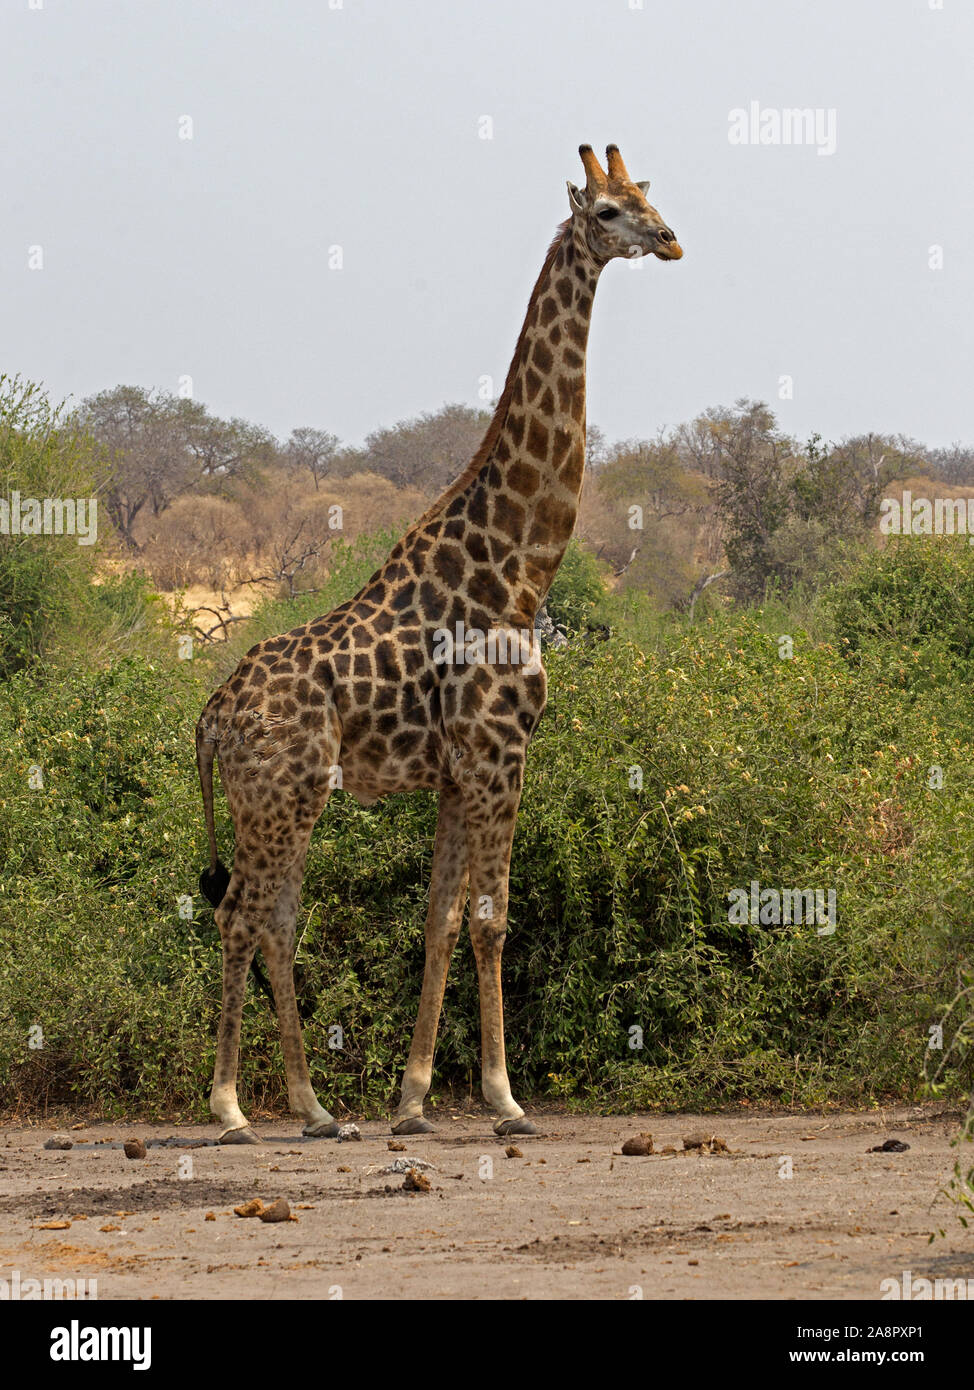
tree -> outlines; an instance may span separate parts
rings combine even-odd
[[[429,494],[440,493],[463,471],[478,449],[490,420],[489,413],[453,403],[433,412],[373,432],[366,439],[363,449],[357,452],[354,459],[356,470],[376,472],[400,487],[416,487]]]
[[[683,515],[692,510],[704,507],[707,502],[707,492],[700,478],[686,468],[675,439],[662,437],[654,441],[638,440],[620,441],[605,451],[605,457],[598,474],[598,487],[605,497],[632,506],[637,505],[660,520]]]
[[[325,431],[308,427],[293,429],[284,451],[285,460],[296,470],[306,469],[311,475],[317,492],[321,480],[333,472],[341,447],[341,442],[338,437]]]
[[[725,551],[737,597],[747,599],[760,598],[778,571],[771,540],[790,514],[793,501],[792,482],[800,466],[794,442],[779,431],[775,417],[765,403],[739,399],[733,409],[712,408],[678,432],[679,443],[701,472],[711,480],[712,491],[721,516]]]
[[[104,449],[113,468],[105,496],[106,507],[118,531],[133,549],[139,549],[133,528],[144,508],[159,517],[177,497],[192,491],[225,492],[232,479],[253,477],[259,464],[270,460],[274,449],[267,431],[238,419],[225,421],[210,414],[201,403],[135,386],[122,385],[87,398],[76,413],[75,422]]]
[[[663,607],[672,604],[687,592],[693,581],[695,546],[701,524],[711,505],[705,480],[695,471],[686,466],[674,437],[661,436],[655,440],[625,440],[607,448],[594,480],[602,510],[598,536],[589,535],[596,544],[598,555],[608,560],[624,586],[649,592]],[[593,507],[586,505],[585,514],[590,515]]]
[[[609,444],[604,432],[599,426],[593,423],[588,423],[586,434],[586,467],[593,470],[599,469],[606,460],[609,454]]]
[[[795,483],[796,510],[801,514],[810,511],[825,524],[831,534],[854,534],[870,528],[878,517],[882,499],[895,481],[930,471],[922,446],[902,435],[892,436],[870,433],[851,437],[823,448],[820,436],[814,435],[805,448],[803,467]]]
[[[178,448],[181,440],[191,463],[182,493],[205,484],[203,491],[224,492],[230,480],[253,480],[260,466],[272,462],[276,453],[273,438],[266,429],[235,417],[225,420],[210,414],[201,403],[187,399],[177,399],[170,396],[162,417],[172,425],[174,445]],[[160,500],[161,506],[153,498],[153,508],[156,514],[170,504],[177,492]]]
[[[709,478],[720,516],[724,548],[735,594],[741,599],[761,599],[772,581],[786,590],[802,579],[816,579],[833,566],[841,546],[860,539],[876,524],[882,498],[894,481],[929,470],[921,446],[904,436],[860,435],[827,445],[815,434],[803,448],[779,430],[774,415],[764,403],[742,399],[731,409],[711,409],[678,432],[683,450]]]
[[[955,486],[974,487],[974,448],[956,442],[948,447],[926,450],[926,457],[935,475],[943,479],[948,485]]]

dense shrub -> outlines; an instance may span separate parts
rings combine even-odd
[[[796,629],[789,659],[758,615],[716,616],[663,634],[652,652],[619,637],[604,645],[549,655],[550,705],[532,746],[512,869],[511,929],[504,963],[510,1064],[516,1094],[554,1095],[597,1105],[711,1104],[741,1098],[807,1103],[917,1094],[927,1030],[952,997],[972,946],[970,849],[974,798],[969,734],[955,713],[965,690],[908,681],[915,664],[881,660],[878,634],[854,649],[851,618],[839,638],[814,642]],[[22,670],[7,683],[0,709],[0,1097],[8,1106],[67,1099],[123,1113],[204,1115],[220,996],[220,952],[211,914],[195,890],[206,849],[191,740],[197,711],[229,657],[222,651],[212,665],[134,654],[99,668]],[[337,793],[313,837],[301,914],[298,962],[312,1070],[324,1101],[368,1108],[389,1103],[404,1063],[419,995],[435,799],[420,793],[364,808]],[[461,941],[445,1000],[436,1087],[477,1085],[479,1046],[475,975],[468,943]],[[837,929],[729,921],[729,892],[759,885],[836,891]],[[248,1106],[284,1104],[283,1070],[273,1014],[262,995],[248,991],[240,1087]],[[383,538],[347,549],[328,593],[269,606],[236,642],[297,624],[355,590],[388,548]],[[232,840],[224,800],[218,796],[219,839],[226,855]],[[330,1024],[343,1025],[345,1049],[328,1048]],[[948,1089],[967,1083],[960,1061],[943,1080]],[[182,896],[193,895],[194,921],[179,915]],[[930,767],[943,769],[943,787],[930,786]]]
[[[894,540],[882,550],[867,553],[849,579],[835,586],[824,601],[839,639],[864,660],[877,661],[898,685],[940,691],[942,696],[956,684],[969,719],[972,707],[968,697],[974,668],[974,551],[966,536],[952,537],[923,537]]]
[[[12,524],[0,533],[0,678],[23,668],[46,649],[54,634],[65,629],[80,594],[88,589],[94,574],[94,551],[90,545],[79,545],[76,536],[23,534]],[[64,423],[35,385],[0,374],[0,499],[19,515],[18,499],[89,499],[97,493],[103,472],[87,441]]]
[[[565,555],[552,583],[547,599],[548,612],[554,623],[568,631],[583,629],[588,621],[599,616],[608,592],[601,567],[593,554],[582,546],[574,536],[569,542]]]

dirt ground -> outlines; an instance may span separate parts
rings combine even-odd
[[[92,1126],[70,1132],[71,1151],[45,1150],[51,1127],[0,1127],[0,1278],[96,1278],[98,1298],[594,1299],[881,1298],[881,1281],[910,1269],[913,1277],[974,1279],[974,1242],[945,1203],[931,1204],[952,1169],[957,1117],[936,1106],[864,1113],[688,1115],[594,1117],[547,1113],[540,1137],[497,1141],[485,1116],[440,1115],[436,1134],[407,1140],[405,1154],[390,1151],[388,1123],[362,1122],[360,1142],[303,1141],[296,1121],[256,1124],[262,1146],[217,1148],[213,1126]],[[233,1215],[233,1207],[253,1197],[288,1200],[296,1220],[274,1225]],[[430,1192],[404,1192],[402,1175],[377,1171],[402,1156],[429,1162]],[[657,1151],[669,1145],[678,1153],[622,1157],[621,1142],[641,1131],[650,1131]],[[683,1152],[682,1139],[698,1130],[721,1137],[730,1152]],[[145,1159],[127,1160],[121,1145],[131,1135],[155,1142]],[[890,1137],[910,1144],[907,1152],[866,1152]],[[930,1245],[927,1237],[939,1225],[948,1233]],[[523,1156],[505,1157],[512,1141]]]

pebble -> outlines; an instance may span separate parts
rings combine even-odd
[[[654,1153],[653,1139],[650,1133],[643,1132],[626,1140],[622,1146],[622,1154],[629,1156],[639,1156],[650,1155]]]

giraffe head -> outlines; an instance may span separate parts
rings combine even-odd
[[[616,257],[634,258],[652,253],[662,260],[678,260],[684,254],[673,232],[646,198],[649,181],[635,182],[630,179],[618,149],[614,144],[607,147],[607,172],[603,170],[590,145],[581,145],[579,149],[586,176],[586,188],[580,189],[569,181],[568,190],[574,221],[579,224],[593,258],[601,265]]]

